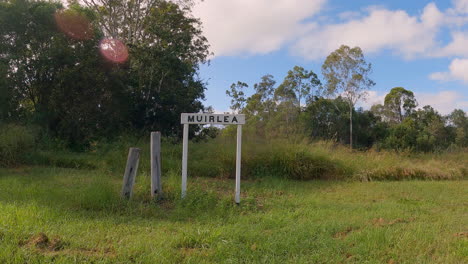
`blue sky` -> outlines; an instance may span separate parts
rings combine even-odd
[[[421,106],[430,104],[445,115],[457,107],[468,111],[468,0],[425,1],[415,0],[409,1],[325,0],[205,0],[194,7],[194,15],[202,20],[205,34],[211,45],[211,50],[214,54],[209,65],[201,66],[200,77],[209,82],[205,104],[213,106],[218,112],[229,111],[230,99],[225,95],[225,91],[233,82],[244,81],[251,87],[265,74],[272,74],[278,83],[282,81],[288,70],[297,65],[313,71],[321,77],[321,66],[326,56],[341,45],[360,46],[363,50],[367,60],[373,64],[372,78],[377,84],[369,93],[367,100],[359,105],[366,107],[382,101],[386,93],[393,87],[402,86],[415,92]],[[250,88],[246,94],[253,93]]]

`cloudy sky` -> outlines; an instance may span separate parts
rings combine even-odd
[[[372,78],[377,84],[370,92],[367,101],[360,104],[365,107],[377,103],[382,103],[384,95],[393,87],[401,86],[414,92],[420,106],[429,104],[445,115],[457,107],[468,111],[468,0],[438,0],[434,1],[416,0],[227,0],[205,0],[194,7],[194,15],[202,20],[204,33],[211,45],[211,50],[214,54],[209,65],[201,68],[201,77],[208,82],[206,105],[212,105],[217,111],[229,111],[230,99],[226,97],[225,92],[233,82],[244,81],[252,87],[264,74],[272,74],[278,83],[282,81],[288,70],[298,65],[315,72],[321,77],[321,66],[326,56],[342,44],[361,47],[368,61],[373,64]]]

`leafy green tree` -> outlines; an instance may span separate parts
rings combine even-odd
[[[402,87],[395,87],[387,94],[384,101],[384,105],[387,111],[386,110],[387,117],[390,122],[397,123],[401,123],[405,117],[409,116],[414,111],[417,106],[417,102],[412,91],[407,90]]]
[[[111,37],[104,26],[105,8],[95,8],[96,13],[74,1],[66,11],[60,4],[40,1],[13,0],[0,3],[0,74],[7,77],[0,85],[2,92],[1,100],[8,100],[11,105],[0,107],[2,117],[16,115],[35,120],[54,134],[64,137],[76,145],[99,136],[109,136],[112,131],[118,131],[122,128],[142,130],[147,129],[159,130],[166,134],[180,134],[180,126],[178,119],[181,112],[197,112],[203,110],[205,84],[197,75],[199,64],[206,62],[208,51],[207,41],[201,34],[200,22],[191,16],[189,9],[167,1],[153,1],[150,9],[144,2],[110,1],[111,7],[116,10],[124,5],[135,4],[146,10],[145,16],[137,18],[138,11],[126,13],[127,22],[114,24],[118,35],[126,31],[130,36],[126,45],[131,56],[129,61],[118,63],[106,61],[100,55],[100,41],[104,36]],[[77,28],[83,30],[85,38],[70,31]],[[59,22],[78,22],[64,25]],[[130,20],[136,23],[127,24]]]
[[[388,110],[384,105],[380,104],[375,104],[371,106],[370,111],[371,112],[383,122],[387,120],[388,118]]]
[[[468,119],[467,115],[463,110],[459,109],[455,109],[448,117],[448,119],[451,125],[455,131],[454,140],[455,144],[456,144],[461,147],[467,147],[468,145]]]
[[[388,137],[386,137],[383,143],[383,147],[389,149],[393,149],[399,151],[411,150],[409,151],[415,150],[417,143],[418,133],[418,129],[414,119],[408,118],[403,120],[403,122],[394,126],[390,128]]]
[[[316,74],[312,71],[308,71],[303,68],[304,67],[296,66],[293,69],[288,71],[288,73],[283,82],[277,89],[277,94],[293,101],[297,106],[300,113],[302,105],[302,100],[305,99],[306,101],[310,99],[312,95],[313,88],[320,87],[321,83]]]
[[[336,95],[334,96],[340,95],[345,99],[348,104],[349,114],[349,130],[350,146],[352,149],[353,143],[353,111],[355,104],[366,96],[366,91],[376,84],[369,78],[372,69],[371,64],[366,62],[362,50],[358,47],[353,48],[343,45],[341,47],[330,54],[326,59],[322,67],[322,72],[326,81],[326,94],[330,96]]]
[[[272,75],[264,75],[259,83],[254,84],[254,89],[255,93],[251,96],[246,99],[246,105],[244,111],[248,116],[249,118],[253,116],[258,116],[258,119],[264,122],[268,122],[269,119],[276,106],[273,95],[274,95],[276,81]]]
[[[347,130],[349,129],[347,119],[348,121],[348,116],[346,115],[348,108],[347,102],[346,102],[340,97],[335,99],[317,98],[313,101],[309,103],[304,113],[306,116],[306,120],[305,125],[312,138],[324,139],[342,143],[348,143]]]
[[[245,94],[243,90],[249,86],[246,83],[238,81],[238,82],[231,85],[229,90],[226,90],[226,95],[227,95],[232,98],[231,99],[231,109],[235,112],[236,112],[240,113],[244,108],[245,104],[247,100],[245,96]]]
[[[349,136],[346,131],[349,129],[349,122],[347,113],[348,109],[348,104],[343,98],[339,97],[335,99],[317,98],[313,101],[309,103],[304,113],[306,117],[305,125],[312,138],[330,140],[344,144],[349,143]],[[378,141],[386,137],[386,127],[384,123],[380,122],[379,118],[369,111],[365,111],[361,108],[353,112],[353,123],[357,129],[353,136],[356,145],[362,147],[368,148]]]
[[[130,80],[126,81],[132,91],[132,99],[135,106],[131,119],[135,128],[158,130],[162,131],[166,134],[180,133],[180,126],[178,120],[181,112],[198,112],[203,110],[203,102],[206,85],[204,81],[199,78],[198,73],[199,65],[205,63],[209,54],[207,41],[202,34],[200,21],[192,17],[189,10],[169,1],[152,1],[153,6],[146,16],[141,30],[136,36],[141,39],[133,44],[128,42],[130,56],[128,76]],[[138,11],[129,15],[132,19],[137,20]],[[140,2],[142,9],[146,10],[145,0]],[[115,1],[124,5],[126,1]]]
[[[385,139],[384,147],[399,150],[407,150],[428,152],[445,149],[451,144],[449,129],[445,125],[445,118],[440,115],[437,111],[430,106],[427,105],[422,108],[417,110],[410,116],[404,119],[402,123],[391,126],[389,133],[389,137]]]
[[[273,76],[268,74],[262,77],[260,82],[254,85],[254,89],[257,95],[258,93],[259,97],[259,101],[260,99],[262,109],[260,111],[266,112],[268,119],[271,115],[272,111],[274,111],[276,104],[274,101],[274,97],[276,81],[275,81]]]
[[[72,145],[78,145],[84,141],[88,141],[97,135],[99,131],[110,131],[119,118],[114,118],[118,112],[118,108],[109,108],[112,92],[108,90],[109,86],[106,74],[100,69],[102,65],[98,55],[99,31],[94,29],[95,34],[86,39],[74,39],[59,30],[56,19],[57,14],[75,17],[79,17],[92,22],[93,14],[77,5],[73,5],[67,10],[63,10],[61,4],[37,1],[16,0],[2,3],[0,7],[0,17],[2,24],[0,31],[0,56],[7,66],[7,73],[6,88],[14,105],[9,109],[21,114],[20,118],[34,120],[55,135],[68,139]]]

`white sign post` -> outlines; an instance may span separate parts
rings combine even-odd
[[[188,130],[190,124],[206,124],[229,125],[237,125],[237,136],[236,159],[236,174],[235,197],[235,201],[238,205],[240,202],[240,190],[241,168],[241,153],[242,131],[242,127],[245,123],[245,115],[239,114],[209,114],[187,113],[181,113],[181,124],[183,124],[183,141],[182,164],[182,198],[184,198],[186,194],[187,186],[187,170],[188,148]]]

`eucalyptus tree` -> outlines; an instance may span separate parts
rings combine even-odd
[[[468,146],[468,118],[466,112],[465,112],[461,109],[454,109],[448,117],[449,120],[451,125],[455,130],[455,140],[454,138],[455,143],[459,146],[464,147]]]
[[[230,97],[231,99],[231,108],[234,112],[239,113],[243,110],[247,100],[245,94],[243,90],[246,88],[248,88],[248,84],[244,83],[245,82],[238,81],[238,82],[231,85],[229,90],[226,90],[226,95]]]
[[[274,97],[276,81],[275,81],[273,75],[268,74],[261,77],[261,82],[254,84],[255,94],[249,98],[247,108],[258,112],[263,120],[270,119],[271,115],[275,108],[275,104]]]
[[[388,118],[390,122],[401,123],[405,117],[409,116],[414,111],[418,104],[412,91],[407,90],[402,87],[395,87],[386,95],[384,101],[384,105],[387,111]]]
[[[308,101],[312,96],[312,89],[320,87],[321,83],[316,74],[312,71],[305,70],[304,68],[299,66],[295,66],[292,70],[289,70],[282,84],[278,87],[277,92],[278,96],[279,95],[287,98],[292,99],[301,113],[302,104],[303,100]]]
[[[367,93],[366,91],[376,84],[369,76],[373,70],[370,63],[366,62],[361,48],[357,47],[352,48],[343,45],[329,55],[322,66],[322,73],[326,81],[325,90],[326,94],[330,96],[342,96],[348,104],[349,110],[349,130],[350,146],[352,149],[353,143],[353,113],[354,107],[359,100],[364,99]]]

